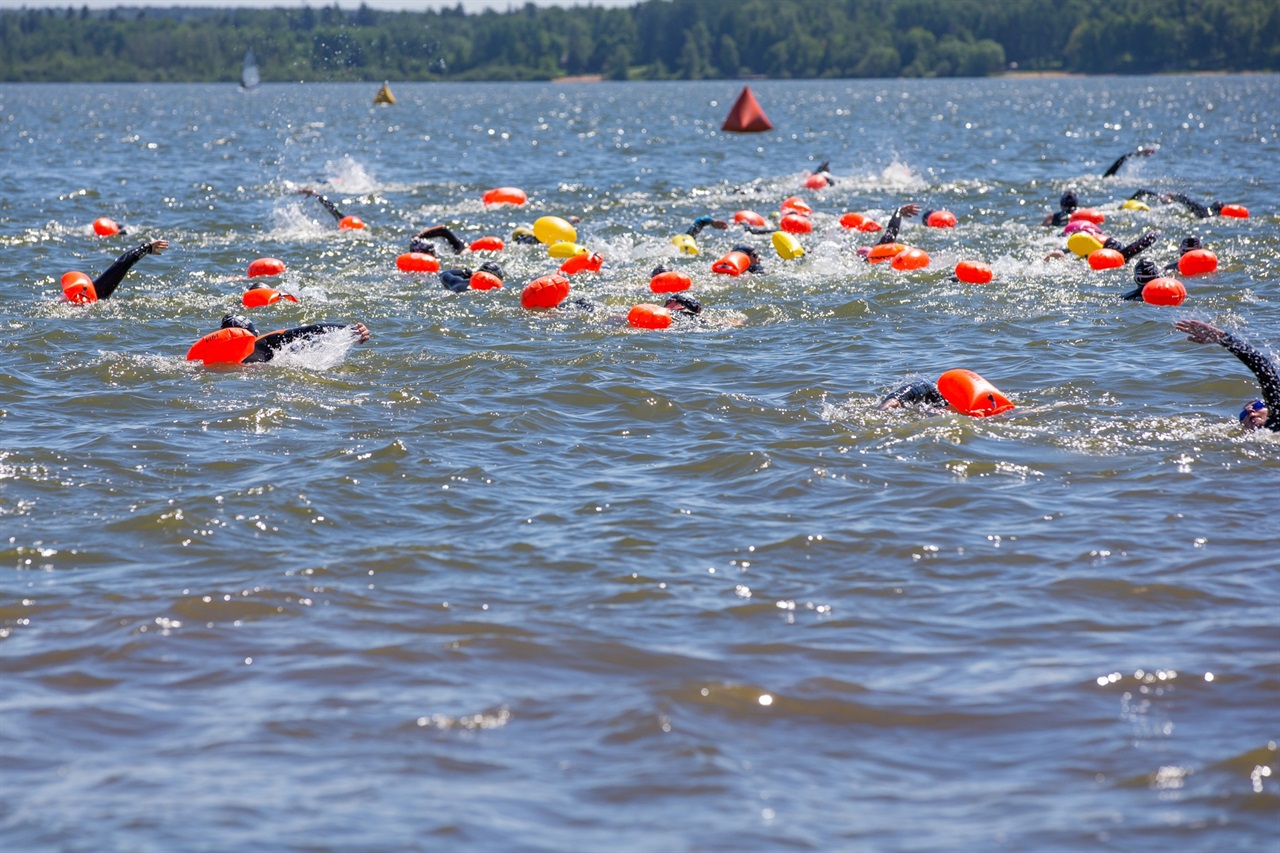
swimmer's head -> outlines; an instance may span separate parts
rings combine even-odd
[[[596,310],[597,305],[594,301],[587,297],[580,297],[571,301],[563,303],[562,307],[591,312]]]
[[[694,297],[681,293],[669,295],[664,307],[668,310],[674,313],[685,313],[696,316],[701,313],[702,307],[699,301]]]
[[[1188,236],[1181,241],[1179,247],[1180,254],[1184,254],[1190,251],[1202,249],[1202,242],[1198,237],[1192,236]]]
[[[1152,280],[1161,277],[1161,271],[1155,262],[1148,259],[1143,259],[1136,264],[1134,270],[1134,280],[1136,284],[1144,285]]]
[[[1078,206],[1078,195],[1074,189],[1068,189],[1062,195],[1060,199],[1060,209],[1070,212],[1076,210]]]
[[[1258,429],[1265,426],[1269,416],[1269,409],[1263,400],[1258,399],[1251,402],[1244,407],[1239,414],[1239,420],[1246,429]]]
[[[530,226],[521,226],[514,229],[512,236],[513,241],[520,244],[536,244],[540,242]]]
[[[492,260],[481,264],[479,268],[480,272],[488,273],[496,277],[500,281],[504,281],[505,274],[500,265]]]
[[[650,275],[652,278],[665,273],[673,271],[673,268],[669,265],[665,263],[661,263],[653,269]]]
[[[435,246],[429,241],[416,237],[411,239],[408,251],[426,254],[430,255],[434,257],[438,257]]]
[[[269,289],[267,284],[260,282],[254,282],[249,285],[247,289],[251,291],[258,289]]]
[[[732,248],[731,251],[740,252],[748,256],[754,262],[759,260],[758,252],[752,247],[745,245],[737,245]]]
[[[231,314],[226,314],[222,319],[220,326],[221,329],[234,328],[238,328],[247,330],[252,334],[256,336],[258,333],[254,324],[249,320],[240,316]]]
[[[1215,215],[1221,215],[1222,210],[1225,206],[1223,202],[1219,200],[1214,200],[1209,205],[1210,211]]]

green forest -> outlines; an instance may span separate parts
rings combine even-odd
[[[629,8],[541,7],[528,4],[510,11],[467,14],[461,10],[395,12],[327,6],[284,9],[23,9],[0,12],[0,82],[192,82],[237,80],[244,51],[254,49],[263,81],[385,81],[549,80],[567,76],[598,75],[608,79],[663,79],[983,76],[1011,71],[1104,74],[1275,70],[1280,68],[1280,2],[1273,0],[751,0],[647,0]]]

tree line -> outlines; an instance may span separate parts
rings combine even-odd
[[[1280,2],[1273,0],[738,0],[647,0],[629,8],[523,6],[468,15],[461,8],[416,12],[342,10],[337,5],[286,9],[27,9],[0,11],[0,82],[208,82],[237,80],[244,51],[254,49],[263,81],[336,81],[547,80],[569,75],[598,75],[610,79],[917,77],[985,76],[1009,70],[1101,74],[1280,70]]]

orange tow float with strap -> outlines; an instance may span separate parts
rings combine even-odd
[[[544,309],[555,308],[568,296],[571,286],[569,280],[561,275],[547,275],[534,280],[525,287],[521,295],[521,305],[527,309]]]
[[[1197,249],[1185,253],[1179,258],[1178,265],[1179,273],[1185,276],[1192,276],[1213,273],[1218,269],[1218,259],[1213,252],[1203,249]]]
[[[298,299],[292,295],[273,288],[263,287],[256,287],[248,290],[242,295],[242,304],[247,308],[265,307],[282,300],[298,303]]]
[[[61,283],[65,301],[77,304],[89,304],[98,300],[93,280],[87,274],[77,271],[69,271],[62,276]]]
[[[1125,260],[1122,254],[1116,250],[1107,248],[1103,248],[1091,252],[1088,256],[1088,262],[1090,267],[1095,270],[1100,270],[1111,269],[1121,267],[1125,264]]]
[[[523,205],[527,200],[527,195],[523,190],[513,187],[499,187],[486,191],[483,195],[482,200],[485,205],[492,205],[507,204],[517,206]]]
[[[665,271],[653,276],[650,282],[650,288],[655,293],[666,293],[679,292],[689,289],[692,284],[691,277],[684,273],[676,271]]]
[[[282,274],[286,271],[286,266],[284,262],[275,258],[264,257],[256,259],[249,264],[247,270],[247,274],[249,278],[265,276],[274,276]]]
[[[114,236],[120,232],[120,226],[113,220],[106,217],[100,217],[92,222],[92,227],[95,233],[99,236]]]
[[[987,264],[976,261],[961,261],[956,266],[954,272],[956,278],[965,283],[982,284],[990,283],[993,278],[992,270]]]
[[[741,210],[734,213],[733,220],[735,223],[746,224],[756,227],[767,227],[767,223],[764,217],[760,214],[751,210]]]
[[[1149,304],[1164,306],[1176,306],[1182,304],[1186,297],[1187,293],[1184,285],[1175,279],[1164,277],[1160,277],[1147,282],[1142,288],[1142,299]]]
[[[366,227],[362,219],[353,215],[346,215],[338,222],[338,228],[342,230],[360,230]]]
[[[1000,391],[978,374],[966,369],[954,369],[944,373],[937,382],[938,391],[948,403],[964,414],[976,417],[983,417],[998,414],[1016,408]]]
[[[879,263],[886,260],[890,260],[900,253],[906,250],[906,245],[899,243],[888,243],[886,244],[878,244],[872,247],[867,256],[867,260],[872,263]]]
[[[750,267],[751,260],[745,253],[737,251],[731,251],[712,264],[712,272],[736,277],[740,275]]]
[[[865,232],[873,232],[882,230],[882,226],[860,213],[854,212],[847,212],[841,217],[840,222],[841,226],[847,229]]]
[[[559,270],[566,275],[572,275],[584,272],[599,272],[605,260],[599,252],[590,254],[580,254],[569,258],[560,265]]]
[[[924,250],[916,248],[907,248],[893,257],[890,263],[893,269],[902,271],[922,269],[928,266],[930,262],[930,257]]]
[[[927,227],[938,228],[954,228],[957,224],[957,219],[955,215],[949,211],[945,210],[930,211],[924,223]]]
[[[502,251],[505,247],[504,241],[500,238],[496,236],[484,236],[472,242],[469,247],[470,251],[474,252],[483,251]]]
[[[483,270],[477,270],[471,276],[469,282],[470,288],[474,290],[487,290],[502,289],[503,286],[502,279],[490,272]]]
[[[396,261],[397,268],[404,272],[438,272],[440,268],[439,260],[431,254],[416,252],[410,252],[399,255]]]
[[[664,307],[648,303],[642,303],[633,307],[628,314],[628,321],[631,326],[643,329],[664,329],[670,327],[672,323],[672,318],[669,310]]]

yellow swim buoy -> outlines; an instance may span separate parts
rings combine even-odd
[[[700,250],[694,237],[686,233],[674,235],[671,239],[671,243],[683,254],[694,256],[699,254]]]
[[[570,258],[579,255],[588,254],[588,249],[580,244],[569,241],[561,241],[551,244],[548,248],[548,253],[550,257],[559,258]]]
[[[787,260],[791,260],[799,258],[805,254],[805,250],[796,237],[792,234],[782,231],[775,231],[772,236],[772,244],[780,258]]]
[[[1149,211],[1150,209],[1146,203],[1135,199],[1128,199],[1122,205],[1122,209],[1130,211]]]
[[[554,216],[545,216],[536,220],[533,225],[533,232],[536,238],[541,242],[548,245],[560,242],[566,242],[571,243],[575,242],[577,237],[576,230],[569,222],[562,218]]]
[[[1078,256],[1086,258],[1095,251],[1104,248],[1103,242],[1099,240],[1093,235],[1082,231],[1074,233],[1068,238],[1067,245],[1068,249]]]

